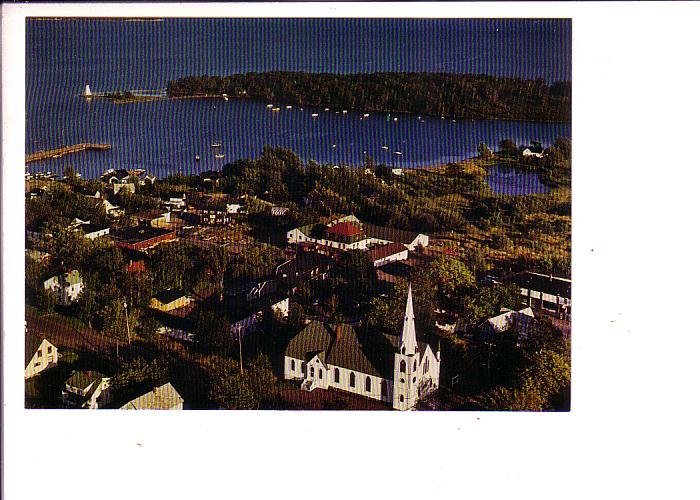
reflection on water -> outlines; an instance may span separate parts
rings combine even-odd
[[[538,173],[519,170],[503,165],[498,165],[491,168],[487,180],[489,186],[495,193],[515,196],[520,195],[537,194],[549,192],[550,188],[541,182]]]

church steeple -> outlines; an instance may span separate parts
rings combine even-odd
[[[415,326],[415,318],[413,309],[412,292],[411,285],[409,284],[408,294],[407,299],[402,332],[401,337],[400,349],[402,354],[411,355],[415,354],[417,345]]]

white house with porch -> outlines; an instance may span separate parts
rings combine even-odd
[[[374,335],[369,339],[361,339],[352,327],[344,324],[328,325],[315,321],[311,323],[291,340],[285,352],[284,367],[285,379],[300,380],[302,390],[329,389],[341,390],[384,402],[398,410],[408,410],[413,408],[419,400],[439,388],[440,360],[440,349],[434,351],[429,344],[417,341],[411,289],[409,288],[401,336],[391,335]]]

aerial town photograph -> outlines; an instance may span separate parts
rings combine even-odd
[[[24,405],[26,409],[504,411],[569,412],[571,407],[572,251],[572,21],[565,18],[434,19],[414,18],[47,18],[26,18],[25,119],[25,340]]]

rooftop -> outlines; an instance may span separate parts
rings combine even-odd
[[[74,387],[79,389],[84,390],[90,386],[93,382],[101,380],[103,378],[107,378],[102,373],[94,371],[77,371],[72,374],[66,382],[66,386]]]
[[[160,228],[156,228],[149,226],[134,226],[110,232],[110,235],[114,240],[129,244],[133,244],[146,241],[151,239],[171,233],[175,231]]]
[[[161,386],[154,389],[130,401],[121,407],[121,409],[144,410],[168,410],[182,403],[183,399],[174,387],[169,382]]]
[[[341,222],[328,228],[327,231],[328,234],[351,237],[359,235],[363,233],[363,229],[358,225],[354,223],[350,222]]]
[[[170,303],[186,295],[185,293],[180,290],[176,289],[169,289],[160,292],[153,297],[163,304]]]
[[[515,274],[504,279],[505,282],[515,284],[522,288],[546,293],[552,295],[557,295],[571,300],[571,280],[565,278],[526,271]]]
[[[372,248],[367,251],[367,254],[371,261],[376,261],[381,259],[407,250],[406,246],[401,243],[393,242],[388,244],[383,245]]]

